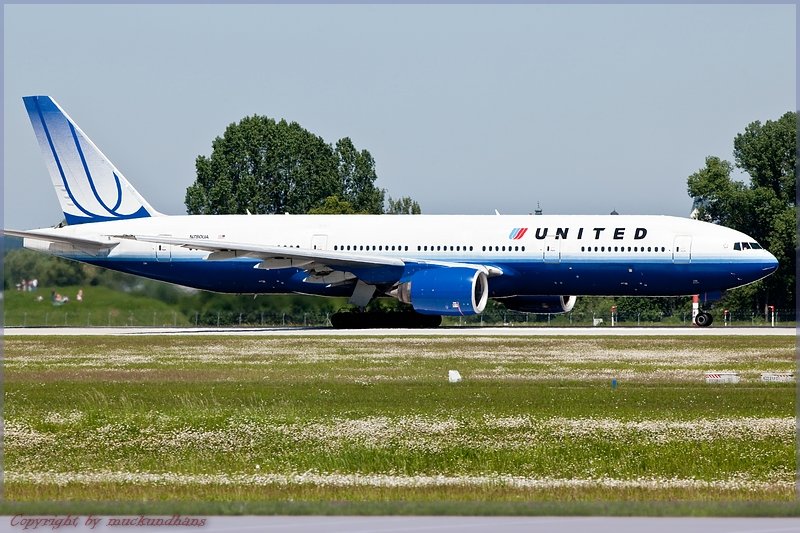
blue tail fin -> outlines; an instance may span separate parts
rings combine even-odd
[[[28,96],[23,99],[66,219],[67,224],[75,224],[156,216],[160,215],[135,189],[64,111],[48,96]]]

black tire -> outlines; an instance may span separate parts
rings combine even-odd
[[[699,327],[706,327],[710,326],[713,322],[713,316],[706,312],[701,312],[696,316],[695,320],[695,324]]]
[[[365,312],[337,312],[329,318],[334,329],[361,329],[384,328],[434,328],[440,326],[442,319],[439,315],[424,315],[409,311],[369,311]]]

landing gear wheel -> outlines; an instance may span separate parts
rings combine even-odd
[[[382,328],[437,328],[441,323],[443,317],[436,315],[424,315],[411,311],[363,311],[347,312],[340,311],[330,316],[330,320],[334,329],[359,329]]]
[[[695,324],[699,327],[706,327],[710,326],[713,322],[713,316],[706,312],[700,312],[695,318]]]

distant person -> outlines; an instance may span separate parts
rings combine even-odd
[[[51,298],[54,305],[61,305],[69,301],[69,298],[61,295],[60,293],[57,293],[54,289],[51,293]]]
[[[83,292],[80,288],[76,296],[76,300],[80,302],[83,300]]]

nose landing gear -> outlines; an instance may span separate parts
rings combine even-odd
[[[704,311],[697,314],[694,320],[695,325],[699,327],[706,327],[710,326],[713,322],[713,316],[709,313]]]
[[[709,313],[700,309],[700,294],[692,296],[692,311],[694,325],[701,327],[709,327],[713,322],[713,316]],[[713,293],[706,293],[704,296],[704,303],[708,304],[711,302],[721,298],[721,293],[717,294]]]

